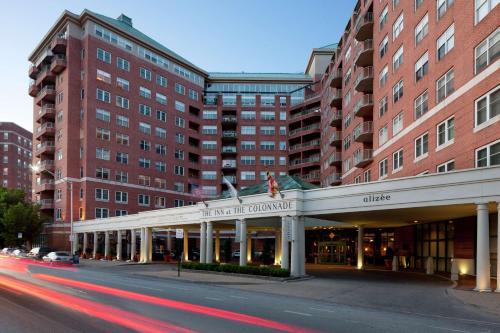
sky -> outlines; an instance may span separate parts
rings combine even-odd
[[[223,0],[168,0],[157,1],[109,0],[65,1],[47,0],[42,2],[31,0],[12,1],[0,11],[1,50],[0,57],[0,121],[15,122],[32,132],[32,98],[28,94],[28,56],[49,29],[65,9],[80,14],[84,8],[116,19],[122,13],[132,18],[134,27],[151,37],[208,72],[304,72],[312,48],[324,46],[338,41],[357,0],[253,0],[249,1]]]

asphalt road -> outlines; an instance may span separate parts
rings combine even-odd
[[[350,305],[338,303],[333,304],[315,300],[239,290],[227,287],[145,277],[111,272],[107,270],[80,268],[75,270],[55,269],[38,266],[28,266],[28,272],[18,268],[12,270],[5,262],[0,268],[0,332],[129,332],[133,331],[152,332],[356,332],[500,332],[500,319],[493,317],[452,317]]]

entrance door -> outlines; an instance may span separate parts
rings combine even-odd
[[[318,255],[318,262],[321,264],[347,264],[346,257],[346,253],[347,247],[345,241],[334,241],[332,242],[319,242]]]

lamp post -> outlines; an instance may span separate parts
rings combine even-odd
[[[76,251],[75,246],[75,242],[73,230],[73,181],[66,179],[62,179],[62,181],[69,184],[70,186],[70,235],[71,253],[72,255]],[[32,165],[30,166],[33,171],[37,172],[41,171],[41,166],[39,161],[36,165]],[[55,179],[56,177],[54,173],[46,169],[42,171],[44,171],[51,175]]]

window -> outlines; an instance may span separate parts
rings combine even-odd
[[[263,135],[275,135],[275,127],[273,126],[261,126],[260,129],[260,134]]]
[[[347,86],[350,80],[352,73],[352,67],[350,67],[344,77],[344,86]]]
[[[185,112],[185,104],[181,102],[176,100],[175,103],[175,109],[180,112]]]
[[[126,80],[122,78],[118,77],[116,80],[116,82],[117,86],[126,91],[129,91],[129,81]]]
[[[417,25],[415,29],[415,45],[418,45],[427,35],[429,30],[428,21],[428,15],[427,13]]]
[[[126,192],[120,191],[116,191],[115,194],[115,201],[116,203],[127,204],[128,202],[128,193]]]
[[[437,104],[438,103],[442,101],[451,94],[454,90],[454,72],[452,68],[450,71],[449,71],[439,79],[438,80],[436,86],[437,92],[436,96],[437,100]]]
[[[387,22],[388,18],[388,7],[387,4],[381,13],[379,17],[379,30],[383,30],[382,29]]]
[[[101,128],[96,128],[96,138],[99,139],[106,141],[110,141],[110,130]]]
[[[184,167],[182,166],[175,165],[174,168],[174,173],[175,175],[184,176]]]
[[[116,171],[115,176],[115,180],[118,182],[123,183],[127,183],[128,181],[128,173],[126,172],[120,171]]]
[[[95,218],[97,219],[104,218],[108,218],[109,216],[109,209],[105,208],[95,208]]]
[[[118,115],[117,115],[116,119],[117,125],[127,128],[129,127],[129,118],[124,116]]]
[[[110,160],[110,152],[108,149],[102,148],[96,148],[96,157],[97,159],[106,160]]]
[[[183,118],[179,117],[175,117],[175,125],[180,128],[185,128],[185,120]]]
[[[150,160],[142,157],[140,157],[139,160],[139,167],[147,169],[148,168],[150,168],[150,164],[151,164]]]
[[[279,150],[284,151],[288,148],[286,148],[287,146],[286,141],[280,141],[279,144]]]
[[[156,102],[160,103],[158,104],[166,105],[167,103],[167,96],[160,93],[156,93],[156,99],[155,97]]]
[[[437,40],[437,57],[438,61],[440,60],[453,49],[454,45],[454,24],[452,24]]]
[[[240,174],[241,181],[242,180],[255,180],[255,171],[242,171]]]
[[[426,133],[418,137],[415,141],[415,159],[421,159],[427,156],[428,154],[428,133]]]
[[[403,128],[403,112],[400,112],[397,116],[393,118],[393,136],[400,132]]]
[[[106,180],[108,180],[110,176],[110,170],[106,168],[96,168],[96,178]]]
[[[185,95],[185,87],[182,85],[178,83],[175,83],[175,91],[180,94]]]
[[[116,161],[121,164],[125,164],[124,165],[128,164],[128,155],[127,153],[117,152],[116,157]]]
[[[111,83],[111,74],[108,73],[99,69],[97,69],[96,79],[105,83]]]
[[[217,118],[217,111],[215,110],[211,111],[213,110],[207,111],[209,110],[204,110],[202,114],[202,118],[208,120],[216,120]]]
[[[164,162],[159,161],[155,162],[155,167],[156,171],[162,172],[166,172],[166,163]]]
[[[199,99],[199,93],[197,91],[190,89],[189,90],[189,97],[191,100],[198,101]]]
[[[150,99],[151,97],[151,90],[150,90],[146,88],[141,86],[140,88],[139,95],[145,98],[146,98]]]
[[[386,65],[381,71],[379,74],[379,83],[380,87],[386,86],[385,85],[387,81],[388,75],[388,66]]]
[[[155,197],[155,207],[159,208],[163,208],[166,207],[166,198],[164,197]]]
[[[116,96],[116,106],[117,106],[124,109],[129,109],[129,100],[127,98],[120,96]]]
[[[453,160],[451,160],[437,166],[437,170],[435,170],[439,173],[449,172],[454,170],[455,168],[455,161]]]
[[[348,150],[351,144],[351,137],[352,136],[348,135],[343,139],[343,143],[344,151]]]
[[[500,87],[497,87],[496,89],[488,93],[475,101],[475,125],[476,127],[500,115]]]
[[[275,112],[267,111],[261,111],[260,114],[260,119],[263,120],[275,120],[276,117]]]
[[[399,150],[393,154],[393,172],[396,172],[402,169],[403,167],[403,150],[401,149]]]
[[[174,191],[179,192],[184,192],[184,183],[178,182],[174,182]]]
[[[156,111],[156,119],[161,121],[166,122],[167,120],[167,113],[165,111],[157,110]]]
[[[437,3],[437,11],[438,21],[441,17],[445,16],[444,15],[447,11],[449,7],[453,4],[454,0],[437,0],[436,5]]]
[[[117,133],[116,136],[116,142],[119,144],[127,146],[129,145],[129,136],[124,134]]]
[[[279,135],[281,136],[285,136],[287,131],[286,128],[286,126],[280,126],[279,131]]]
[[[180,160],[184,160],[184,150],[178,149],[176,149],[174,153],[174,155],[175,159]]]
[[[255,120],[256,118],[256,112],[254,111],[242,111],[241,114],[241,118],[244,120]]]
[[[202,149],[209,150],[215,150],[217,146],[217,142],[215,141],[202,141]]]
[[[183,144],[185,143],[185,135],[181,133],[176,133],[175,135],[175,139],[176,143]]]
[[[349,115],[348,113],[344,119],[344,127],[346,130],[349,126],[351,122],[351,115],[349,112]]]
[[[388,132],[387,125],[385,125],[385,126],[379,129],[379,146],[382,146],[386,141],[387,143],[388,137]]]
[[[256,145],[255,141],[243,141],[242,140],[241,145],[242,150],[254,150],[256,149]]]
[[[417,119],[424,115],[428,110],[428,92],[426,91],[420,95],[415,99],[414,104],[414,113],[415,119]]]
[[[403,46],[401,46],[396,52],[393,56],[393,72],[395,72],[403,63]]]
[[[274,156],[260,156],[260,165],[267,166],[271,166],[275,165],[275,160]]]
[[[240,156],[241,164],[247,166],[251,166],[255,165],[255,156]]]
[[[395,40],[399,35],[402,31],[404,27],[404,16],[402,12],[401,15],[398,17],[393,25],[393,40]]]
[[[287,119],[287,112],[285,111],[280,111],[279,116],[279,120],[284,121]]]
[[[156,127],[155,130],[155,136],[162,139],[166,139],[166,137],[167,131],[165,129],[158,127]]]
[[[393,10],[399,5],[400,1],[401,0],[392,0]]]
[[[491,166],[500,165],[500,141],[498,141],[476,150],[476,167],[486,167]]]
[[[207,165],[216,165],[217,163],[217,157],[215,156],[202,156],[202,164]]]
[[[423,4],[424,0],[415,0],[415,11]]]
[[[141,104],[139,104],[139,113],[142,115],[147,116],[151,116],[151,107],[147,105]]]
[[[96,188],[95,191],[95,200],[98,201],[109,201],[109,190],[107,189]]]
[[[496,60],[500,55],[500,29],[498,29],[488,37],[475,48],[475,73],[477,74],[485,68]]]
[[[425,76],[428,72],[429,63],[428,60],[428,52],[427,52],[416,62],[415,67],[415,79],[417,82]]]
[[[96,118],[103,121],[108,122],[110,122],[110,112],[102,109],[96,109]]]
[[[387,112],[388,108],[388,98],[389,97],[385,96],[379,101],[379,117],[381,117]]]
[[[446,144],[452,144],[454,141],[454,117],[452,117],[447,120],[441,123],[437,126],[437,145],[438,147],[442,146]]]
[[[166,87],[168,83],[167,78],[164,77],[158,74],[156,76],[156,82],[159,86]]]
[[[216,135],[217,133],[217,126],[215,125],[203,125],[202,130],[202,134],[209,135]]]
[[[148,135],[151,134],[151,125],[148,124],[143,122],[140,122],[139,125],[139,130],[141,133],[148,134]]]
[[[151,142],[144,140],[140,140],[140,149],[144,151],[150,151],[151,147]]]
[[[256,127],[254,126],[241,126],[241,134],[244,135],[255,135],[256,133]]]
[[[141,66],[139,71],[140,73],[140,77],[146,80],[151,81],[151,71],[142,67]]]
[[[399,101],[403,96],[403,80],[400,80],[393,88],[393,102],[395,103]]]
[[[126,216],[128,215],[128,211],[126,210],[115,210],[115,216]]]
[[[371,170],[365,170],[363,174],[363,178],[364,182],[370,182],[371,180]]]
[[[155,150],[157,154],[162,155],[166,155],[166,146],[162,144],[156,144],[155,146]]]
[[[150,196],[148,195],[143,194],[139,194],[138,197],[138,205],[143,206],[150,206]]]
[[[350,57],[351,53],[351,47],[350,44],[345,53],[345,62],[347,63]]]
[[[126,60],[122,58],[118,57],[117,58],[117,67],[121,69],[126,71],[130,71],[130,65],[129,61]]]
[[[200,177],[204,180],[216,180],[217,178],[217,172],[215,171],[202,171],[202,177]]]
[[[260,144],[260,149],[263,150],[275,150],[275,142],[273,141],[261,141]]]
[[[139,175],[138,178],[138,184],[142,186],[150,186],[151,181],[149,176]]]
[[[174,199],[174,207],[180,207],[184,206],[184,200],[178,199]]]
[[[381,179],[386,177],[388,173],[388,162],[387,158],[379,162],[379,178]]]
[[[477,24],[499,3],[499,0],[474,0],[475,2],[475,24]]]
[[[111,53],[104,50],[100,48],[97,48],[97,59],[98,59],[106,63],[111,64]]]
[[[388,49],[388,37],[387,34],[379,45],[379,54],[380,58],[384,58],[382,57],[387,53]]]
[[[109,92],[101,89],[97,88],[96,95],[97,100],[99,100],[103,102],[110,103],[111,103],[111,96]]]

